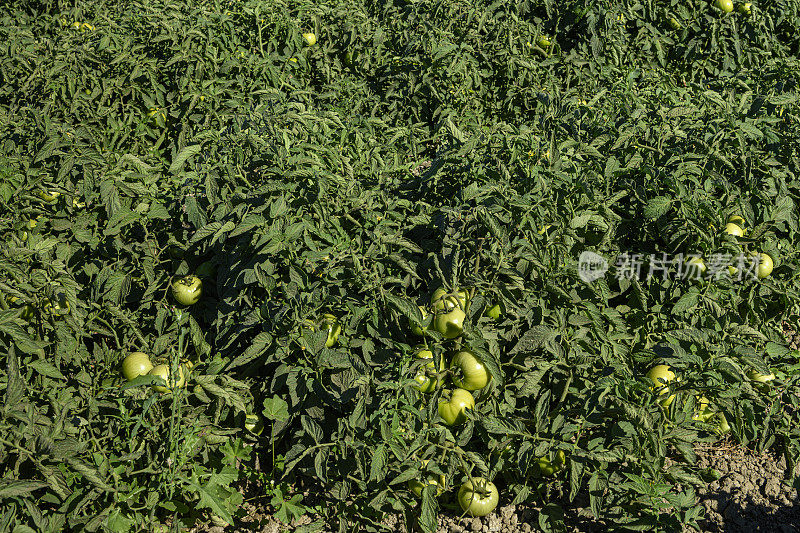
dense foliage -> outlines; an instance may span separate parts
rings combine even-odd
[[[630,528],[672,530],[701,520],[693,487],[716,477],[696,466],[693,443],[720,439],[722,415],[738,443],[784,454],[792,468],[800,455],[799,354],[788,347],[781,325],[800,315],[798,199],[800,3],[776,0],[725,13],[706,0],[465,2],[459,0],[301,3],[252,0],[44,2],[23,0],[1,7],[0,300],[0,476],[2,531],[133,530],[159,523],[190,525],[205,515],[235,523],[244,479],[254,482],[283,521],[311,511],[298,491],[309,486],[323,505],[312,510],[334,528],[379,530],[383,514],[398,511],[427,531],[435,529],[437,511],[461,513],[454,493],[477,476],[495,482],[502,504],[530,502],[543,507],[538,527],[557,531],[564,506],[585,494],[594,514]],[[454,388],[446,369],[458,348],[477,356],[491,376],[462,425],[443,425],[437,406]],[[190,369],[188,386],[158,394],[150,374],[124,381],[120,365],[129,352],[144,352],[157,364]],[[448,340],[434,330],[431,297],[436,288],[467,290],[463,335]],[[753,252],[768,253],[775,270],[763,279],[725,275],[725,267]],[[658,271],[659,260],[702,254],[709,268],[703,281],[678,276],[677,263]],[[202,279],[202,296],[194,306],[176,305],[172,282],[190,273]],[[598,280],[583,281],[578,257],[587,251],[607,259],[611,270]],[[675,373],[666,402],[646,373],[655,364],[668,364]],[[416,375],[424,369],[444,369],[432,393],[420,392]],[[626,277],[619,258],[643,257],[642,271]],[[342,324],[338,342],[328,342],[327,312]],[[743,217],[741,238],[724,232],[730,215]],[[264,432],[245,430],[245,416],[256,413]],[[432,478],[415,497],[407,481]],[[702,395],[714,417],[697,417]],[[426,344],[435,363],[417,356],[420,342]],[[261,471],[250,468],[253,453],[261,456]],[[428,326],[424,338],[411,333],[414,325]],[[753,372],[777,377],[764,385]],[[500,317],[484,316],[496,304]]]

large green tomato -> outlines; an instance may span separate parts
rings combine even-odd
[[[421,367],[415,377],[417,383],[414,387],[421,392],[426,393],[430,393],[434,391],[441,382],[437,374],[441,369],[436,369],[434,361],[433,354],[430,350],[421,349],[414,355],[418,359],[428,361],[425,365]]]
[[[408,480],[408,487],[416,497],[422,497],[422,492],[427,484],[436,485],[436,495],[439,496],[445,490],[446,482],[445,476],[443,475],[428,474],[425,479],[427,483],[424,483],[417,479]],[[424,470],[428,463],[427,459],[422,462],[422,469]]]
[[[744,218],[739,215],[732,215],[727,219],[727,223],[732,223],[739,226],[740,228],[744,228],[746,223],[744,219]]]
[[[452,393],[450,401],[440,402],[438,406],[438,411],[445,424],[450,426],[463,424],[466,420],[466,411],[474,409],[475,403],[474,397],[470,392],[463,389],[455,389]]]
[[[491,378],[490,374],[481,360],[468,350],[463,350],[458,352],[454,355],[450,365],[450,369],[453,373],[452,378],[454,385],[465,390],[472,391],[480,389],[486,386]]]
[[[327,331],[326,347],[330,348],[337,343],[341,330],[341,325],[333,314],[324,314],[322,322]]]
[[[701,277],[706,273],[707,267],[705,263],[702,258],[698,257],[692,257],[685,263],[689,270],[686,275],[691,274],[695,277]]]
[[[438,313],[434,316],[433,328],[440,333],[447,339],[452,339],[457,337],[463,333],[463,323],[466,316],[464,312],[460,308],[455,308],[448,312]]]
[[[472,516],[479,517],[485,516],[489,514],[497,507],[499,500],[499,493],[495,485],[481,477],[477,477],[462,484],[458,491],[457,496],[458,503],[462,510]]]
[[[668,388],[663,382],[669,383],[676,378],[675,374],[670,369],[669,365],[656,365],[648,371],[647,376],[654,383],[654,387],[649,388],[652,390],[658,390],[659,396],[667,394]],[[659,400],[659,404],[666,409],[671,404],[675,397],[673,393],[667,398]]]
[[[196,275],[188,275],[180,279],[173,281],[172,286],[172,292],[173,296],[178,303],[185,306],[193,305],[199,300],[202,295],[202,281]]]
[[[562,450],[557,450],[555,457],[552,461],[547,457],[543,457],[537,458],[536,468],[535,472],[544,476],[552,476],[564,469],[566,461],[566,453]]]
[[[467,295],[465,291],[456,289],[455,295],[451,294],[448,297],[448,292],[443,288],[438,288],[433,294],[431,298],[431,305],[436,313],[447,312],[457,308],[464,310],[466,309]]]
[[[161,364],[154,367],[147,374],[159,377],[165,382],[167,386],[153,385],[153,389],[158,392],[163,393],[169,392],[174,388],[183,388],[186,384],[183,365],[179,365],[175,375],[170,376],[170,365]]]
[[[313,46],[315,45],[317,41],[316,37],[314,33],[303,33],[302,36],[306,41],[309,46]]]
[[[123,360],[122,367],[122,373],[125,379],[129,381],[139,376],[148,374],[153,368],[153,366],[148,355],[142,352],[132,352]]]
[[[744,233],[743,229],[738,225],[732,222],[728,222],[726,225],[725,232],[730,235],[737,237],[743,237]]]
[[[714,6],[726,13],[731,13],[734,8],[732,0],[715,0]]]
[[[759,279],[763,279],[769,276],[773,270],[774,264],[772,258],[768,254],[764,253],[760,253],[758,254],[754,254],[752,255],[758,259],[759,263],[756,269],[756,274]]]

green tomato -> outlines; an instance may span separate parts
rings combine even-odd
[[[133,352],[126,356],[122,363],[122,373],[125,379],[129,381],[139,376],[146,375],[153,369],[153,365],[148,355],[142,352]]]
[[[714,6],[726,13],[732,12],[734,8],[732,0],[715,0]]]
[[[457,496],[458,503],[462,510],[472,516],[479,517],[485,516],[489,514],[497,507],[499,500],[499,493],[495,485],[481,477],[477,477],[462,484],[458,491]]]
[[[313,46],[315,45],[317,41],[316,37],[314,33],[303,33],[302,36],[306,41],[309,46]]]
[[[537,458],[536,468],[535,472],[543,476],[552,476],[564,469],[566,461],[566,453],[562,450],[557,450],[555,457],[552,461],[547,457],[543,457]]]
[[[462,290],[456,290],[454,295],[449,293],[443,288],[438,288],[433,294],[431,298],[431,304],[433,309],[436,314],[445,313],[455,309],[465,310],[467,302],[467,293]]]
[[[727,223],[732,223],[739,226],[740,228],[744,228],[746,224],[744,218],[739,215],[732,215],[727,219]]]
[[[442,369],[436,369],[433,354],[430,350],[422,349],[415,354],[416,359],[427,361],[425,365],[419,369],[415,377],[416,385],[413,387],[424,393],[431,393],[437,388],[441,381],[437,374]]]
[[[463,424],[466,420],[466,411],[474,409],[475,403],[474,397],[469,391],[462,389],[455,389],[452,393],[450,401],[440,402],[438,406],[438,412],[445,424],[450,426]]]
[[[746,15],[750,15],[751,13],[751,8],[752,4],[749,2],[745,2],[747,3],[740,4],[738,7],[738,11],[743,14]]]
[[[172,295],[179,304],[186,306],[196,304],[202,295],[202,281],[196,275],[188,275],[180,279],[173,281],[172,286]]]
[[[774,265],[773,260],[768,254],[764,253],[760,253],[756,254],[751,254],[758,259],[759,263],[756,269],[756,274],[759,279],[763,279],[769,276],[773,270]]]
[[[262,433],[264,426],[262,421],[260,417],[256,414],[248,413],[250,414],[246,414],[245,419],[244,426],[246,430],[256,435],[260,435]]]
[[[738,225],[732,222],[728,222],[726,225],[725,232],[730,235],[737,237],[743,237],[744,233],[743,229]]]
[[[451,361],[450,370],[453,372],[452,379],[455,386],[469,391],[477,390],[486,386],[491,379],[491,375],[486,368],[482,361],[471,352],[467,350],[463,350],[456,353]]]
[[[696,405],[697,405],[695,413],[691,419],[707,423],[716,413],[711,409],[710,409],[708,400],[705,396],[696,397]]]
[[[334,315],[330,314],[325,314],[324,313],[322,323],[327,331],[326,347],[330,348],[334,346],[337,342],[342,329],[340,324]]]
[[[412,493],[417,497],[421,497],[426,484],[436,485],[436,495],[439,496],[444,492],[446,485],[446,480],[444,475],[428,474],[425,479],[425,483],[417,479],[410,479],[407,484]],[[422,469],[424,470],[429,462],[427,459],[422,462]]]
[[[551,43],[550,39],[546,36],[542,35],[537,39],[536,43],[542,48],[548,48],[551,44]]]
[[[440,333],[447,339],[452,339],[457,337],[463,333],[463,323],[466,316],[463,310],[456,308],[448,312],[438,313],[434,316],[433,328]]]
[[[697,277],[701,277],[706,273],[707,267],[702,258],[698,257],[691,257],[686,263],[689,270],[692,274],[697,274]]]
[[[657,390],[660,397],[668,393],[668,387],[664,383],[668,383],[675,380],[676,376],[670,369],[669,365],[656,365],[648,371],[647,376],[654,384],[654,387],[650,387],[650,390]],[[673,401],[676,395],[672,394],[667,398],[659,400],[659,404],[666,409]]]
[[[729,432],[731,428],[726,418],[723,413],[717,413],[717,425],[714,431],[718,434],[723,434]]]
[[[48,203],[52,203],[57,200],[61,193],[57,191],[51,191],[49,192],[41,189],[37,191],[38,197]]]
[[[427,326],[423,327],[415,323],[412,327],[412,333],[418,336],[424,336],[424,332],[427,330]],[[427,317],[427,313],[426,309],[422,306],[418,306],[419,309],[422,315],[424,321]]]
[[[45,298],[43,302],[43,309],[48,312],[59,315],[64,315],[69,313],[71,308],[69,303],[63,293],[57,293],[54,297],[54,301],[51,301],[49,298]]]
[[[183,388],[186,384],[183,365],[179,365],[175,374],[175,375],[170,376],[170,365],[161,364],[153,367],[148,373],[150,375],[156,376],[162,379],[167,386],[157,385],[153,385],[154,390],[161,393],[171,392],[172,388]]]
[[[484,314],[491,319],[496,320],[500,318],[501,312],[500,304],[496,304],[488,308],[487,308]]]

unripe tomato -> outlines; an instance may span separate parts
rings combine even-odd
[[[675,380],[676,376],[670,369],[669,365],[656,365],[648,371],[647,376],[656,386],[650,388],[650,390],[657,390],[660,397],[661,396],[667,394],[669,388],[663,382],[668,383]],[[673,393],[668,398],[659,400],[659,404],[666,409],[671,404],[675,397]]]
[[[180,304],[186,306],[196,304],[202,295],[202,281],[196,275],[188,275],[172,282],[172,294],[175,300]]]
[[[55,202],[57,200],[61,193],[57,191],[46,191],[41,189],[37,191],[37,196],[46,202],[51,203]]]
[[[171,392],[172,388],[183,388],[186,384],[183,366],[179,365],[175,374],[176,375],[170,376],[170,365],[162,364],[154,367],[147,374],[159,377],[166,383],[166,386],[158,385],[153,385],[154,390],[161,393]]]
[[[458,491],[457,496],[458,503],[462,510],[472,516],[479,517],[488,515],[497,507],[499,500],[499,492],[494,484],[480,477],[473,478],[475,485],[471,479],[462,484]]]
[[[544,48],[550,47],[551,43],[550,39],[547,36],[543,35],[539,37],[538,38],[536,42],[539,47]]]
[[[715,412],[709,408],[709,404],[708,400],[705,396],[696,397],[696,407],[694,415],[693,414],[692,419],[697,421],[706,422],[714,416]]]
[[[732,12],[734,8],[732,0],[715,0],[715,7],[716,7],[724,12],[728,13]]]
[[[752,4],[749,2],[745,2],[747,3],[740,4],[738,7],[738,11],[743,14],[748,15],[752,14],[751,13],[751,8]]]
[[[729,432],[731,428],[724,414],[722,413],[717,413],[717,417],[718,422],[715,431],[717,434],[721,434]]]
[[[463,333],[463,322],[466,316],[464,312],[460,309],[456,308],[449,312],[443,313],[437,313],[434,318],[433,325],[434,329],[443,335],[447,339],[452,339],[459,336]]]
[[[303,37],[306,41],[309,46],[313,46],[315,45],[317,41],[316,37],[314,33],[303,33],[302,35]]]
[[[122,373],[125,379],[129,381],[139,376],[146,375],[153,369],[153,365],[148,355],[142,352],[133,352],[126,356],[122,363]]]
[[[484,314],[488,317],[494,320],[499,319],[501,312],[500,304],[496,304],[488,308],[487,308]]]
[[[467,296],[466,291],[460,290],[456,290],[454,295],[448,295],[448,292],[443,288],[438,288],[433,294],[431,298],[431,304],[435,313],[448,312],[454,309],[466,310]]]
[[[759,279],[763,279],[769,276],[773,270],[774,264],[772,258],[768,254],[764,253],[757,254],[753,254],[753,257],[758,257],[759,263],[756,269],[756,274]]]
[[[256,414],[249,413],[245,417],[245,421],[244,426],[246,430],[256,435],[260,435],[262,433],[264,426],[262,421],[260,417]]]
[[[440,378],[436,375],[429,375],[434,373],[438,374],[441,369],[436,370],[433,354],[430,350],[420,349],[415,355],[416,358],[427,361],[425,365],[419,369],[415,377],[417,383],[414,387],[421,392],[426,393],[430,393],[434,391],[441,382]]]
[[[727,220],[728,223],[732,223],[737,225],[742,228],[744,228],[746,224],[745,220],[739,215],[731,215]]]
[[[490,374],[481,360],[468,350],[463,350],[456,353],[451,361],[450,370],[453,372],[452,379],[455,386],[469,391],[477,390],[486,386],[491,378]]]
[[[407,484],[412,493],[417,497],[421,497],[426,484],[436,485],[436,495],[439,496],[444,492],[446,484],[446,480],[444,475],[428,474],[425,479],[426,483],[416,479],[412,479],[407,482]],[[421,463],[423,471],[429,462],[430,461],[424,459]]]
[[[427,326],[423,327],[415,323],[412,327],[412,333],[418,336],[424,336],[424,332],[427,330]],[[423,306],[418,306],[419,309],[422,315],[423,320],[427,318],[427,312]]]
[[[708,268],[702,258],[696,257],[691,257],[686,263],[686,265],[689,269],[687,273],[697,274],[697,277],[702,277]]]
[[[729,221],[726,225],[725,232],[730,235],[737,237],[743,237],[744,233],[743,229],[738,225]]]
[[[59,315],[64,315],[69,313],[71,308],[69,303],[63,293],[54,294],[54,302],[47,298],[44,299],[43,306],[44,310]]]
[[[562,450],[558,450],[555,455],[555,457],[552,461],[547,457],[541,457],[537,459],[536,469],[535,472],[544,476],[552,476],[564,469],[566,460],[566,453]]]
[[[440,416],[446,425],[460,425],[466,421],[466,411],[474,409],[475,403],[473,395],[470,392],[463,389],[455,389],[452,393],[450,401],[440,402],[438,406],[438,411]]]
[[[334,315],[330,314],[324,314],[322,322],[323,326],[327,331],[326,347],[330,348],[336,344],[342,329],[340,324]]]

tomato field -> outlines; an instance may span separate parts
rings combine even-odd
[[[743,454],[780,464],[761,485],[790,496],[782,505],[800,519],[800,397],[800,95],[800,1],[678,0],[375,1],[151,0],[22,0],[3,4],[0,76],[0,234],[0,532],[258,530],[268,521],[279,531],[447,531],[443,519],[471,531],[497,531],[500,513],[518,512],[502,531],[583,531],[577,521],[620,531],[716,531],[697,493],[738,488],[725,458]]]

